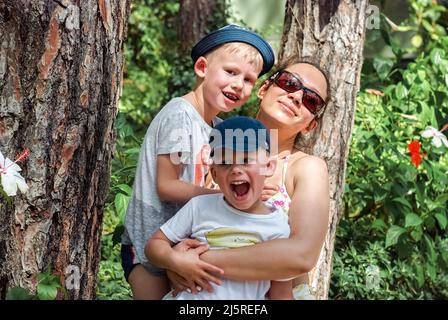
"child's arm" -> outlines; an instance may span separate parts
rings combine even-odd
[[[157,160],[157,191],[159,196],[162,201],[169,201],[179,203],[185,203],[195,196],[206,194],[216,193],[220,190],[212,190],[179,180],[182,168],[182,164],[175,164],[172,162],[169,154],[166,155],[158,155]]]
[[[271,286],[267,294],[268,299],[271,300],[294,300],[292,290],[292,280],[284,281],[278,281],[272,280],[271,282]]]
[[[167,238],[163,232],[159,229],[148,242],[145,248],[145,254],[151,261],[155,265],[162,268],[174,271],[184,279],[191,279],[181,284],[191,289],[192,293],[197,293],[197,287],[205,288],[210,292],[212,292],[212,288],[205,283],[205,281],[215,283],[221,286],[221,280],[211,274],[222,274],[223,271],[199,259],[199,255],[208,250],[208,245],[204,244],[197,247],[197,248],[184,251],[177,251],[172,248],[173,243]]]

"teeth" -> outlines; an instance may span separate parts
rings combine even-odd
[[[234,181],[230,183],[234,185],[238,185],[248,182],[246,181]]]
[[[230,99],[235,101],[239,99],[238,98],[237,96],[230,93],[224,93],[225,96]]]

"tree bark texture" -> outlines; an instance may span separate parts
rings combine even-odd
[[[280,48],[279,57],[280,61],[291,55],[296,54],[304,59],[319,64],[328,73],[331,91],[331,99],[321,123],[313,132],[301,138],[300,147],[305,152],[316,155],[326,160],[328,166],[330,178],[330,213],[329,230],[317,264],[311,275],[311,283],[318,299],[327,299],[332,266],[332,258],[336,230],[342,211],[342,199],[344,187],[346,164],[354,119],[357,93],[360,85],[360,76],[363,59],[363,46],[365,35],[367,0],[287,0],[283,35]]]
[[[193,45],[206,34],[208,22],[210,18],[215,10],[225,11],[225,5],[223,0],[180,0],[180,5],[178,27],[178,34],[180,49],[180,53],[189,55]]]
[[[22,166],[22,174],[31,189],[25,194],[19,194],[12,198],[12,206],[0,202],[0,298],[4,298],[8,288],[18,286],[35,290],[37,282],[37,275],[51,265],[54,274],[60,276],[62,286],[73,272],[79,272],[79,282],[67,289],[69,299],[91,299],[95,297],[96,281],[100,256],[100,242],[104,205],[108,191],[112,151],[115,139],[114,122],[117,111],[117,103],[121,93],[123,60],[123,46],[127,32],[127,22],[130,11],[130,0],[32,0],[0,0],[0,149],[4,155],[13,158],[21,149],[29,148],[30,156]]]

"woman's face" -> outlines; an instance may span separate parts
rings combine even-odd
[[[258,96],[261,100],[259,118],[265,121],[267,117],[270,121],[274,121],[278,129],[290,129],[295,132],[301,132],[306,131],[315,126],[314,115],[302,104],[303,90],[289,93],[278,86],[274,83],[270,85],[264,84],[258,92]],[[324,75],[317,69],[313,66],[305,63],[290,65],[286,70],[298,76],[302,81],[304,86],[316,92],[325,100],[327,97],[327,85]]]

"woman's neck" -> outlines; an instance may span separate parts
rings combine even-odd
[[[271,152],[277,152],[279,158],[283,158],[289,154],[293,153],[297,132],[291,132],[291,130],[286,130],[281,128],[276,124],[272,122],[267,119],[266,120],[260,112],[256,118],[263,123],[268,129],[270,133],[271,137]],[[276,146],[273,145],[276,144]]]

